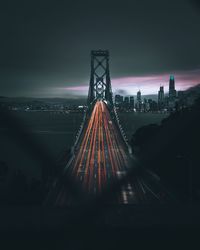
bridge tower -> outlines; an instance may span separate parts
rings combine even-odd
[[[112,106],[113,104],[112,93],[110,77],[109,68],[109,51],[107,50],[92,50],[91,53],[91,69],[90,82],[88,96],[88,105],[90,105],[94,100],[98,100],[99,99],[108,101]]]

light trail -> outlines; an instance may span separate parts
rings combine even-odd
[[[83,189],[90,193],[91,193],[95,190],[99,192],[106,186],[108,177],[109,175],[109,179],[116,178],[116,172],[127,169],[128,159],[125,149],[125,145],[123,141],[119,136],[117,129],[112,121],[111,117],[106,104],[102,101],[97,101],[95,105],[90,119],[78,151],[76,156],[76,160],[72,163],[70,168],[73,177],[80,180],[79,174],[81,174],[83,181]]]
[[[82,137],[80,140],[80,145],[75,153],[75,156],[68,169],[67,172],[73,178],[81,185],[83,190],[88,194],[93,194],[100,193],[112,180],[116,180],[126,175],[127,170],[129,169],[131,160],[126,148],[126,145],[114,121],[112,119],[107,104],[102,101],[97,101],[94,106],[91,116],[88,122],[88,125],[83,132]],[[115,200],[122,204],[133,203],[145,203],[158,197],[154,190],[159,189],[155,186],[149,185],[147,186],[141,178],[136,175],[131,183],[129,180],[127,184],[122,186],[117,199]],[[58,194],[56,204],[63,205],[69,204],[69,198],[65,189],[63,186]]]

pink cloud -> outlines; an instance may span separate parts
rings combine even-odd
[[[161,85],[164,86],[165,92],[169,91],[168,90],[169,82],[169,78],[171,74],[174,75],[176,88],[178,90],[184,90],[190,87],[197,85],[200,81],[200,69],[196,69],[198,70],[182,71],[172,72],[161,74],[155,74],[143,76],[130,76],[118,78],[115,78],[111,79],[113,92],[115,92],[120,89],[125,91],[129,94],[131,95],[135,95],[139,89],[141,90],[142,94],[157,94],[158,90]],[[61,88],[71,94],[82,95],[87,95],[89,86],[89,80],[87,84],[76,86],[71,86],[63,88]]]
[[[118,89],[123,89],[127,91],[128,93],[132,94],[136,94],[136,93],[139,89],[141,90],[143,94],[154,94],[158,92],[159,86],[164,86],[166,93],[168,90],[170,73],[164,73],[166,74],[159,74],[144,76],[134,76],[118,78],[114,78],[112,81],[113,90],[115,91]],[[194,70],[192,71],[177,72],[173,72],[170,74],[173,74],[175,78],[175,83],[177,91],[178,90],[184,90],[197,84],[200,83],[200,70]]]
[[[81,86],[75,86],[65,87],[64,89],[71,91],[88,91],[89,85],[88,86],[84,85],[86,86],[82,85],[79,85]]]

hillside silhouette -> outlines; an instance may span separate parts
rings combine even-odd
[[[200,137],[200,97],[195,102],[193,106],[175,112],[161,122],[161,125],[152,124],[139,128],[132,137],[131,141],[131,145],[135,154],[144,166],[158,175],[163,183],[184,202],[200,202],[200,153],[199,149]]]

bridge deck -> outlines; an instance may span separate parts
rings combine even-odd
[[[76,150],[74,159],[71,163],[67,170],[67,172],[73,179],[79,183],[84,191],[89,194],[95,194],[101,192],[112,180],[120,179],[120,177],[124,176],[131,165],[131,160],[126,147],[125,143],[120,135],[120,132],[116,125],[112,120],[107,105],[102,101],[97,101],[94,107],[89,121],[87,126],[83,132],[78,149]],[[137,175],[133,182],[129,182],[121,188],[121,191],[118,197],[118,202],[125,204],[130,203],[134,204],[154,200],[159,201],[160,199],[159,189],[156,185],[152,190],[152,182],[150,186],[147,181]],[[56,204],[61,206],[66,205],[68,200],[67,193],[64,186],[60,191],[57,197]]]
[[[125,150],[125,145],[121,138],[117,129],[114,123],[113,123],[106,105],[103,101],[97,101],[94,107],[88,126],[86,130],[81,144],[79,149],[77,153],[76,159],[72,165],[72,169],[73,175],[77,178],[83,183],[83,187],[86,191],[91,192],[97,192],[101,190],[109,181],[111,179],[121,172],[124,172],[127,168],[129,164],[129,158]]]

